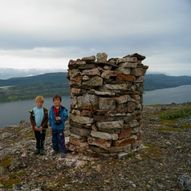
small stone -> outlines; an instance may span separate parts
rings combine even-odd
[[[116,94],[114,92],[108,91],[98,91],[94,90],[93,92],[97,95],[106,96],[114,96]]]
[[[90,135],[91,131],[91,129],[85,128],[75,127],[71,126],[70,128],[70,132],[72,133],[83,137],[83,136],[88,137]]]
[[[79,95],[81,91],[81,89],[77,88],[71,88],[71,93],[74,95]]]
[[[130,145],[135,142],[135,139],[133,138],[127,138],[125,139],[117,140],[114,142],[114,146],[120,147],[123,146],[130,144]]]
[[[118,159],[122,159],[127,157],[129,153],[123,152],[118,154]]]
[[[105,53],[97,53],[96,59],[97,57],[97,62],[103,62],[103,63],[107,62],[107,57],[109,56]]]
[[[129,90],[127,89],[131,86],[129,84],[125,83],[123,84],[105,84],[105,88],[112,90]]]
[[[136,103],[132,102],[128,102],[128,112],[130,112],[130,113],[134,111],[136,107]]]
[[[126,129],[122,129],[118,135],[119,139],[129,138],[131,136],[132,128],[128,128]]]
[[[141,68],[135,68],[137,69],[132,69],[131,74],[137,76],[143,76],[145,72],[145,70]]]
[[[121,67],[128,68],[136,68],[137,67],[137,63],[135,62],[127,62],[120,64]]]
[[[108,79],[114,76],[117,76],[117,72],[116,71],[106,70],[102,72],[101,77],[107,79]]]
[[[145,59],[146,57],[137,53],[135,53],[129,56],[132,58],[136,58],[141,61]]]
[[[104,98],[100,97],[99,100],[99,109],[102,110],[114,110],[116,107],[116,101],[114,99],[110,98]]]
[[[127,81],[131,82],[135,81],[136,77],[135,79],[135,76],[129,74],[119,73],[118,73],[116,77],[116,81],[121,82]]]
[[[136,119],[129,122],[129,126],[132,128],[134,128],[138,126],[139,126],[139,124],[137,120]]]
[[[87,57],[83,57],[82,60],[85,61],[95,61],[96,57],[94,55]]]
[[[98,68],[92,68],[94,69],[84,70],[83,69],[82,75],[95,76],[96,75],[100,76],[100,70],[99,72]]]
[[[77,99],[77,104],[79,108],[86,109],[93,109],[94,106],[95,108],[98,104],[98,97],[96,95],[90,94],[86,94],[82,96],[78,96]]]
[[[117,71],[119,71],[125,74],[131,74],[131,69],[129,68],[119,67],[118,66]]]
[[[131,97],[128,95],[123,95],[121,96],[113,98],[117,101],[118,105],[119,104],[125,103],[129,101],[131,101]]]
[[[86,81],[90,79],[90,77],[86,75],[85,74],[82,78],[82,80]]]
[[[70,119],[75,122],[81,124],[89,124],[93,123],[94,119],[93,118],[85,117],[78,115],[76,115],[70,114]]]
[[[117,63],[121,63],[132,62],[137,62],[138,61],[136,57],[132,57],[128,55],[122,58],[118,58]]]
[[[91,131],[91,136],[94,137],[106,140],[117,140],[118,139],[118,135],[116,134],[111,134],[103,132],[95,131]]]
[[[103,131],[104,130],[115,129],[119,129],[123,128],[124,121],[122,120],[118,120],[120,121],[115,121],[101,122],[97,122],[96,125],[98,128],[98,129]]]
[[[101,77],[97,76],[93,77],[86,81],[82,82],[82,85],[93,87],[100,86],[104,85],[103,84],[103,79]]]
[[[105,149],[109,148],[111,145],[111,141],[109,140],[107,140],[99,138],[90,137],[88,138],[88,142],[90,145],[94,145],[102,148]]]
[[[182,190],[191,191],[191,177],[189,175],[185,174],[181,175],[178,177],[178,184],[179,186]]]
[[[70,78],[74,78],[76,76],[80,74],[80,70],[78,69],[71,69],[73,70],[69,70],[68,73]]]

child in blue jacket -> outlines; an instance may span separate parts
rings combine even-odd
[[[53,101],[54,105],[51,108],[49,112],[49,123],[51,128],[52,134],[52,139],[53,155],[54,155],[60,152],[61,154],[61,158],[65,158],[66,154],[65,140],[64,131],[65,126],[65,122],[68,118],[68,110],[63,106],[61,104],[62,99],[61,96],[57,95],[53,97]]]

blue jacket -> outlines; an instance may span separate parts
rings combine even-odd
[[[65,122],[68,118],[68,111],[64,106],[60,106],[60,109],[59,116],[61,119],[59,124],[56,124],[56,122],[54,112],[54,106],[52,106],[49,112],[49,123],[52,129],[55,130],[64,130],[65,124]]]

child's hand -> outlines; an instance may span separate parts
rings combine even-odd
[[[61,117],[57,116],[56,119],[57,121],[61,120]]]

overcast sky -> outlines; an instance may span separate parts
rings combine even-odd
[[[0,0],[0,68],[13,68],[24,69],[37,68],[67,69],[68,60],[72,58],[76,58],[95,54],[103,51],[108,53],[109,57],[124,56],[136,52],[143,54],[147,57],[144,63],[150,66],[149,72],[160,72],[175,75],[191,75],[191,0]]]

